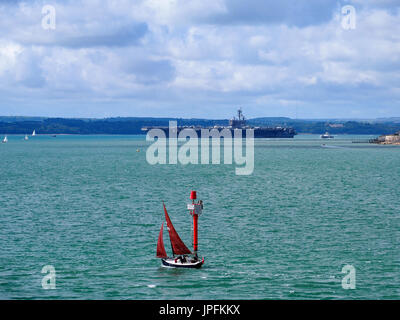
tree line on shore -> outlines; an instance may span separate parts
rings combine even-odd
[[[227,126],[229,122],[227,119],[223,120],[195,119],[169,118],[146,118],[142,117],[132,118],[81,119],[54,118],[13,117],[0,117],[0,134],[24,134],[32,132],[35,129],[37,133],[46,134],[144,134],[142,128],[148,126],[168,126],[170,120],[176,120],[179,126],[189,126],[193,125],[206,127],[221,126]],[[400,122],[392,121],[354,121],[304,120],[285,118],[256,118],[248,120],[248,124],[254,126],[274,126],[291,127],[295,129],[297,133],[321,134],[327,131],[332,134],[366,134],[377,135],[390,134],[400,130]]]

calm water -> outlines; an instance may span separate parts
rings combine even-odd
[[[0,145],[0,299],[275,299],[400,299],[400,196],[400,148],[351,143],[352,139],[365,137],[340,136],[330,141],[320,141],[317,136],[306,135],[290,140],[256,140],[255,169],[252,176],[235,176],[233,165],[149,165],[146,161],[144,137],[126,136],[37,136],[24,143],[21,136],[9,136],[9,143]],[[176,229],[187,245],[191,245],[191,219],[186,208],[191,188],[197,190],[199,197],[204,200],[205,210],[199,221],[199,249],[206,258],[204,268],[197,270],[179,270],[163,268],[155,257],[156,242],[163,217],[162,204],[164,200]],[[342,268],[346,263],[356,267],[356,290],[342,290]],[[56,270],[56,290],[42,290],[42,268],[52,264]],[[168,252],[169,243],[165,229],[164,237]]]

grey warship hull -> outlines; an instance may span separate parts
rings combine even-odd
[[[253,130],[254,134],[254,138],[293,138],[297,134],[293,128],[285,127],[255,127],[247,125],[245,118],[242,113],[241,108],[238,111],[238,118],[234,118],[229,121],[229,126],[202,127],[196,126],[179,126],[172,129],[168,127],[146,127],[142,128],[142,131],[147,132],[153,129],[161,129],[164,133],[167,138],[171,135],[176,136],[184,129],[190,129],[195,131],[198,137],[203,137],[213,130],[218,130],[222,136],[223,135],[222,131],[229,130],[233,138],[236,129],[242,130],[242,137],[246,137],[246,130]],[[205,130],[206,132],[202,134]]]
[[[194,130],[199,138],[202,137],[202,129],[209,130],[209,131],[213,130],[217,130],[220,132],[223,130],[227,129],[231,132],[231,136],[234,137],[234,130],[238,129],[242,129],[242,136],[246,138],[246,130],[252,129],[254,133],[254,138],[293,138],[297,134],[294,129],[290,128],[277,128],[273,127],[255,128],[249,127],[251,128],[236,128],[234,129],[226,127],[210,128],[188,127],[177,127],[177,133],[174,129],[173,136],[179,135],[180,132],[185,129],[190,129]],[[167,139],[170,135],[170,131],[168,127],[146,127],[141,130],[146,132],[152,129],[161,129],[164,133]]]

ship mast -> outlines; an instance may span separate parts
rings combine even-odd
[[[242,127],[246,125],[245,118],[244,116],[241,108],[239,108],[238,111],[238,127]]]
[[[243,114],[241,109],[242,108],[238,109],[238,120],[241,121],[239,120],[244,120]]]

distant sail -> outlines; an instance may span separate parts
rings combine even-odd
[[[186,246],[180,238],[178,234],[174,228],[171,221],[169,217],[164,203],[163,202],[164,211],[170,238],[172,250],[174,255],[192,254],[191,253],[191,252]]]
[[[33,136],[37,135],[36,134],[34,129],[32,135]]]
[[[157,248],[157,253],[156,257],[159,258],[167,258],[167,254],[165,248],[163,240],[163,227],[164,223],[162,223],[162,224],[159,235],[158,239]]]
[[[5,136],[2,142],[5,143],[9,142],[8,141],[7,136]]]

